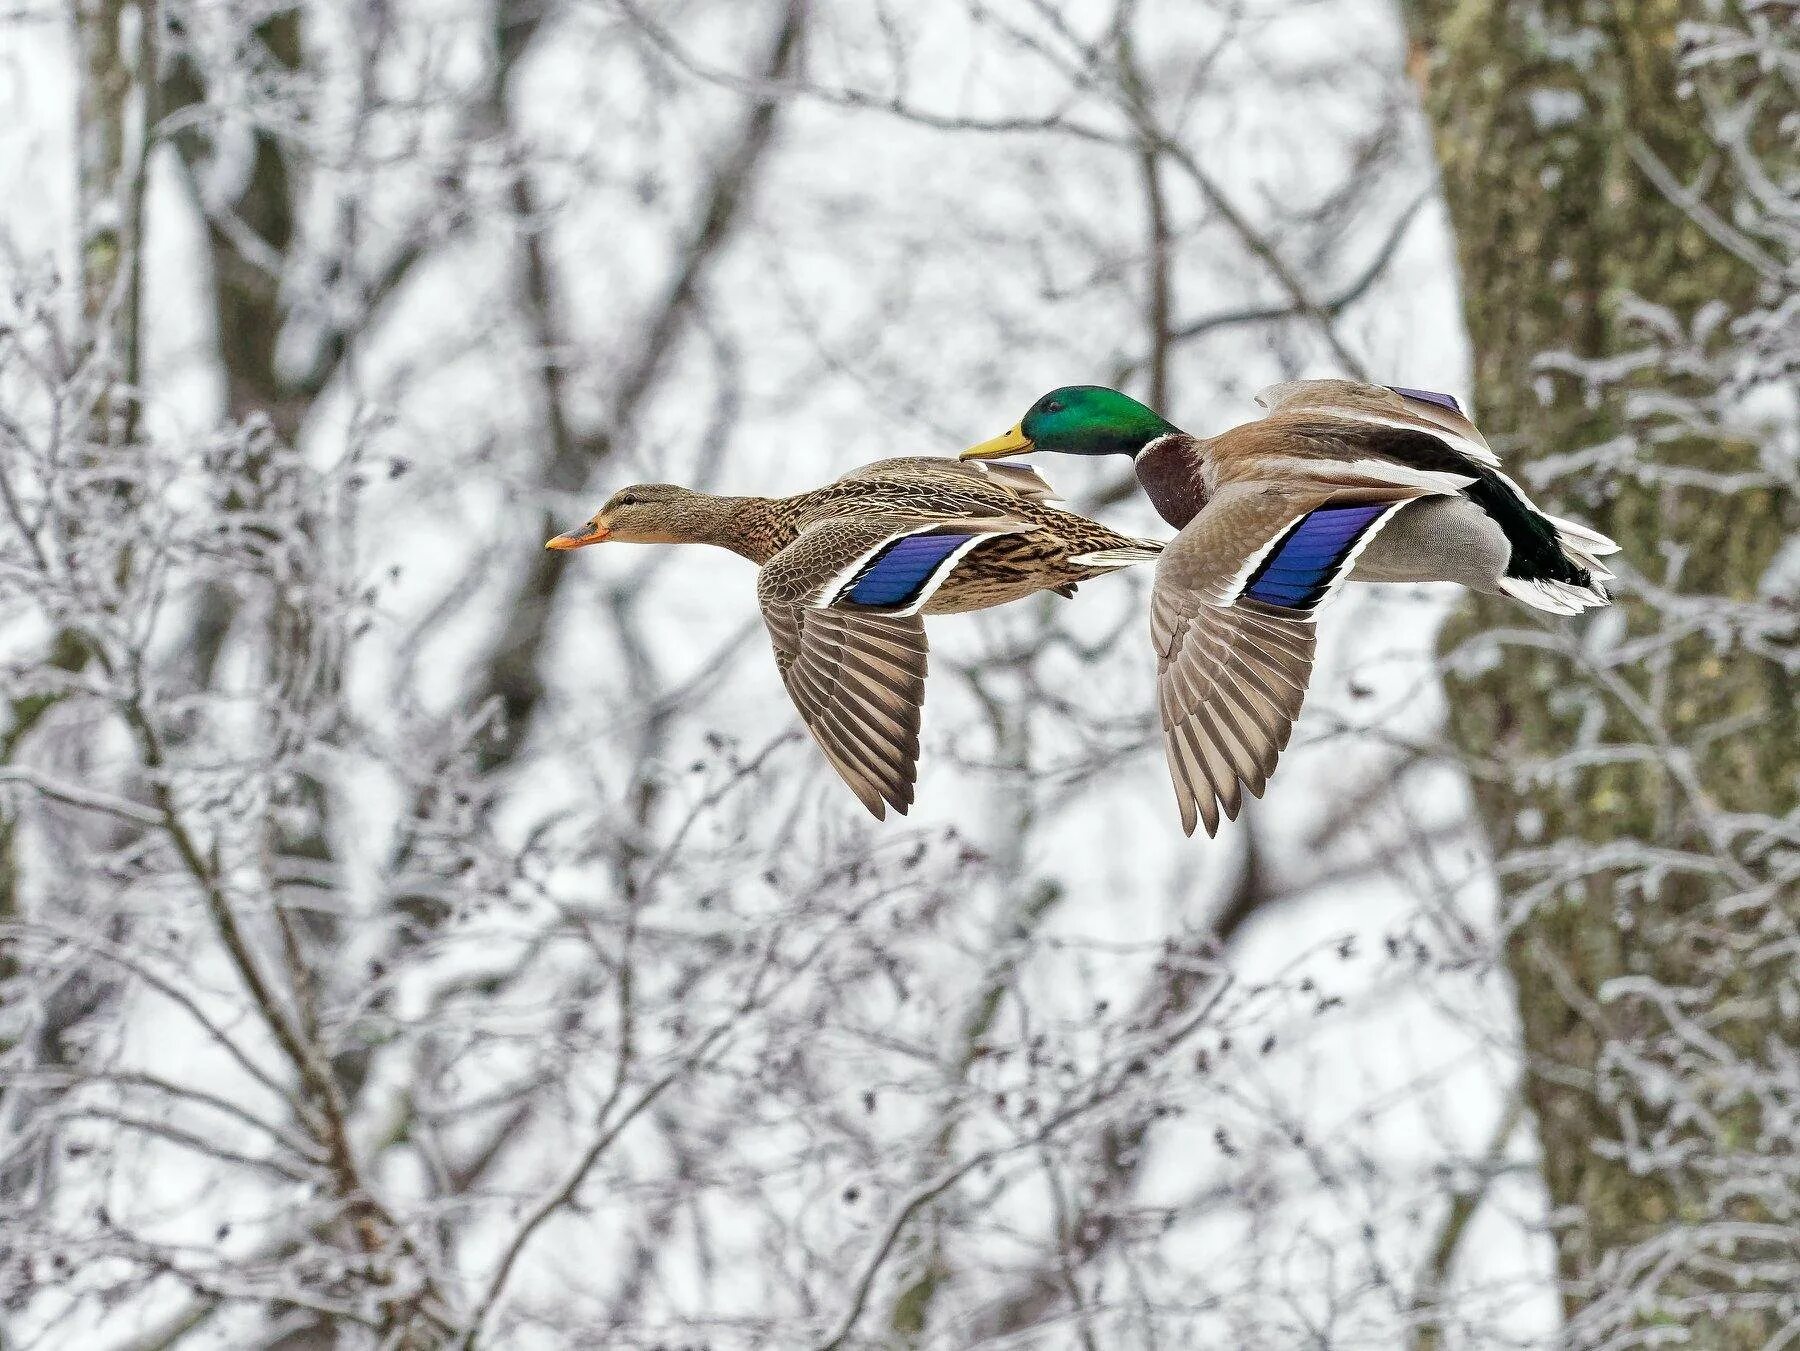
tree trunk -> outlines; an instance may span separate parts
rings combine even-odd
[[[1458,247],[1479,417],[1512,469],[1552,511],[1594,523],[1621,543],[1619,613],[1540,625],[1513,604],[1484,601],[1466,608],[1447,629],[1446,650],[1492,658],[1455,664],[1448,695],[1455,739],[1494,769],[1476,787],[1505,892],[1506,962],[1515,985],[1570,1344],[1636,1346],[1676,1325],[1686,1347],[1763,1348],[1800,1317],[1800,1179],[1793,1160],[1800,1088],[1795,799],[1800,766],[1794,584],[1774,562],[1800,514],[1774,411],[1757,424],[1755,394],[1791,397],[1794,208],[1775,185],[1793,182],[1794,90],[1767,55],[1792,44],[1792,9],[1706,10],[1665,0],[1413,0],[1413,70],[1424,89]],[[1744,39],[1738,56],[1708,51],[1726,28]]]

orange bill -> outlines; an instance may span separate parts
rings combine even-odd
[[[545,549],[563,551],[575,549],[605,540],[610,532],[602,523],[589,523],[554,537],[546,542]]]

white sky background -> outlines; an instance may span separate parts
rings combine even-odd
[[[1098,262],[1130,269],[1140,210],[1133,163],[1118,151],[1044,136],[954,135],[805,101],[789,109],[743,230],[706,286],[718,342],[741,362],[732,437],[706,483],[725,492],[791,493],[887,454],[947,454],[1010,425],[1036,395],[1056,384],[1097,380],[1142,342],[1130,274],[1093,286]],[[1308,1169],[1374,1151],[1384,1178],[1413,1177],[1373,1205],[1394,1222],[1377,1241],[1407,1275],[1443,1204],[1437,1164],[1484,1149],[1511,1052],[1510,991],[1488,966],[1416,980],[1387,940],[1492,928],[1493,897],[1476,844],[1459,835],[1419,848],[1408,832],[1461,819],[1466,792],[1443,767],[1408,776],[1403,812],[1386,796],[1323,857],[1308,842],[1333,808],[1439,730],[1442,694],[1427,657],[1448,597],[1428,589],[1352,587],[1321,623],[1323,654],[1294,744],[1254,818],[1278,884],[1327,879],[1249,930],[1233,961],[1247,983],[1310,972],[1345,1004],[1323,1016],[1277,1019],[1278,1055],[1240,1047],[1230,1094],[1205,1094],[1139,1185],[1144,1201],[1259,1177],[1270,1190],[1266,1225],[1292,1232],[1287,1269],[1244,1278],[1331,1299],[1331,1246],[1358,1243],[1363,1210],[1314,1187]],[[540,489],[509,449],[538,435],[518,374],[525,338],[494,319],[511,284],[501,221],[479,222],[405,290],[306,440],[321,464],[358,449],[416,466],[367,505],[357,545],[396,634],[463,583],[468,559],[486,555],[500,578],[514,552],[536,550]],[[1074,602],[1041,598],[1013,613],[935,619],[919,803],[910,819],[870,830],[950,826],[999,852],[1017,788],[957,667],[993,658],[1045,610],[1080,638],[1122,633],[1101,664],[1049,659],[1034,674],[1069,699],[1121,712],[1111,731],[1122,759],[1030,843],[1025,865],[1069,888],[1047,937],[1133,944],[1202,918],[1241,858],[1241,832],[1183,840],[1159,750],[1131,720],[1152,707],[1141,576],[1088,583]],[[552,205],[560,316],[574,337],[573,385],[596,390],[667,267],[668,220],[737,100],[676,76],[680,97],[646,97],[633,64],[604,51],[609,9],[598,4],[539,46],[519,80],[535,157],[568,167],[539,179]],[[1379,2],[1248,3],[1237,9],[1225,54],[1196,95],[1183,128],[1237,204],[1258,220],[1320,203],[1341,182],[1345,136],[1405,97],[1397,16]],[[619,548],[571,556],[583,582],[565,607],[543,792],[591,772],[612,783],[609,695],[621,679],[603,625],[589,622],[604,583],[637,576],[665,679],[676,683],[755,611],[751,570],[720,551]],[[62,23],[52,16],[0,25],[0,271],[69,267],[72,87]],[[1342,317],[1341,337],[1381,379],[1453,392],[1472,403],[1444,215],[1435,202],[1414,220],[1387,278]],[[150,209],[150,385],[162,434],[200,437],[220,418],[194,221],[164,162]],[[960,6],[934,2],[893,10],[910,46],[908,99],[973,116],[1040,109],[1057,96],[1051,77],[971,28]],[[1461,1256],[1476,1346],[1533,1340],[1554,1314],[1541,1289],[1535,1188],[1497,1185]],[[1316,342],[1238,328],[1178,349],[1168,416],[1200,435],[1256,415],[1250,394],[1278,378],[1336,373]],[[563,503],[570,525],[630,479],[693,481],[716,379],[692,342],[677,380],[592,490]],[[679,732],[679,765],[716,732],[753,746],[794,720],[758,627]],[[1273,297],[1178,182],[1177,318]],[[1378,248],[1381,228],[1432,182],[1424,130],[1411,113],[1373,210],[1346,221],[1336,269],[1309,275],[1329,291]],[[415,698],[445,709],[460,695],[461,664],[492,625],[495,592],[477,591],[428,636]],[[1193,55],[1226,33],[1217,10],[1170,2],[1146,6],[1144,55],[1158,90],[1180,89]],[[811,74],[880,84],[892,71],[861,6],[833,6],[808,47]],[[764,16],[733,4],[671,10],[670,28],[707,59],[737,69],[766,41]],[[1228,1267],[1245,1253],[1237,1213],[1172,1235],[1164,1251],[1173,1264]],[[573,1218],[544,1236],[528,1286],[548,1291],[602,1257]],[[834,821],[860,811],[806,744],[784,761]],[[1214,1129],[1248,1135],[1275,1116],[1294,1122],[1316,1146],[1222,1154]],[[1112,480],[1119,465],[1041,456],[1036,465],[1076,503]],[[380,629],[357,654],[356,689],[377,710],[399,673]],[[1038,992],[1047,1007],[1125,990],[1126,968],[1095,968],[1079,991],[1051,964]],[[345,169],[391,182],[399,220],[408,188],[407,154],[373,138]],[[478,72],[480,49],[453,35],[470,11],[445,2],[433,60]],[[1048,712],[1033,726],[1032,775],[1053,775],[1075,750]],[[1280,1346],[1312,1316],[1303,1298],[1268,1312],[1261,1345]],[[1104,513],[1121,530],[1166,534],[1141,498]],[[214,1187],[188,1223],[198,1238],[237,1203]],[[1345,886],[1329,879],[1363,855],[1392,860],[1387,871]],[[1370,1315],[1362,1345],[1393,1345],[1393,1325]],[[960,924],[979,932],[992,900],[974,895]],[[369,821],[395,804],[370,783]]]

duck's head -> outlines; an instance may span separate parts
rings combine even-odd
[[[1154,440],[1180,430],[1157,413],[1123,393],[1103,386],[1081,385],[1054,389],[1037,400],[1013,430],[962,451],[961,459],[996,459],[1039,450],[1086,455],[1125,454],[1135,456]]]
[[[545,547],[552,550],[569,550],[604,541],[651,543],[706,542],[718,524],[721,509],[717,498],[672,484],[638,484],[617,491],[586,524],[547,540]]]

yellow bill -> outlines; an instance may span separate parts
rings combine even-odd
[[[1022,423],[1001,435],[968,448],[961,452],[959,459],[966,460],[997,459],[1030,452],[1036,448],[1033,441],[1023,433]]]

